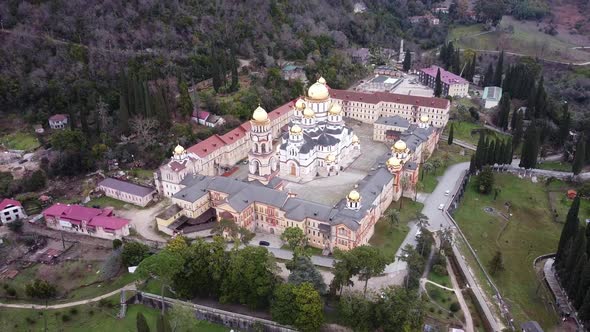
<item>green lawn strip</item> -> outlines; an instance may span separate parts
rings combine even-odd
[[[3,137],[0,140],[8,149],[30,151],[39,148],[40,144],[37,138],[33,135],[28,133],[22,132],[15,132],[17,133],[10,134]]]
[[[557,171],[570,172],[572,171],[572,167],[571,163],[568,163],[560,161],[546,161],[537,164],[536,168],[548,170],[553,170]]]
[[[545,329],[557,323],[555,314],[548,311],[536,291],[538,280],[532,267],[533,258],[555,251],[562,225],[553,222],[548,206],[547,195],[543,184],[535,183],[505,174],[497,174],[495,187],[502,189],[496,201],[493,200],[493,195],[481,195],[477,193],[472,181],[459,208],[454,217],[471,244],[477,252],[479,259],[486,266],[497,250],[502,252],[505,270],[492,278],[511,307],[511,311],[516,321],[520,323],[530,320],[537,320]],[[492,207],[498,211],[507,212],[503,204],[509,201],[512,205],[511,213],[513,214],[506,228],[499,238],[503,227],[507,222],[504,218],[484,212],[483,207]],[[486,282],[470,255],[465,254],[474,270],[478,274],[480,284],[485,286]],[[484,287],[489,293],[490,287]],[[466,253],[465,247],[462,252]]]
[[[98,206],[102,208],[109,207],[113,207],[116,209],[123,209],[136,208],[140,209],[142,208],[133,204],[122,201],[106,196],[101,196],[103,197],[93,198],[85,205],[89,207]]]
[[[424,167],[420,167],[419,182],[421,185],[418,190],[421,192],[431,193],[436,187],[438,183],[437,177],[441,176],[446,170],[450,166],[458,163],[470,161],[470,158],[473,151],[466,149],[454,144],[448,145],[446,141],[441,141],[436,149],[430,157],[427,162],[432,163],[437,159],[441,161],[442,166],[437,169],[433,169],[429,172],[425,171]],[[461,155],[461,151],[463,151],[463,155]]]
[[[393,202],[388,208],[384,216],[379,220],[375,226],[374,234],[369,242],[372,245],[381,249],[389,257],[394,257],[398,249],[405,238],[409,231],[408,222],[416,219],[416,214],[423,209],[423,204],[418,202],[413,201],[407,198],[402,198],[402,209],[400,211],[399,209],[399,202]],[[391,209],[399,210],[400,214],[400,221],[398,225],[392,226],[387,218],[387,213]]]
[[[552,201],[553,206],[557,215],[556,219],[559,222],[565,223],[564,222],[572,202],[572,200],[567,198],[565,189],[564,191],[553,191],[549,193],[549,196]],[[585,224],[585,220],[590,218],[590,201],[586,199],[580,199],[580,209],[578,215],[581,223]]]
[[[312,256],[322,256],[322,249],[310,246],[306,246],[306,250],[310,252]],[[285,244],[281,246],[281,249],[291,251],[288,245],[286,244]]]
[[[137,168],[133,168],[128,171],[128,174],[131,176],[136,177],[143,180],[150,180],[154,178],[154,172],[153,170]]]
[[[507,139],[508,136],[498,132],[485,128],[482,124],[462,121],[455,121],[453,120],[448,123],[444,130],[444,135],[448,135],[452,123],[454,129],[453,138],[461,141],[469,143],[473,145],[477,145],[479,138],[479,130],[485,130],[486,137],[488,137],[491,139]]]
[[[123,332],[136,331],[136,318],[139,311],[144,315],[151,331],[155,331],[159,310],[140,305],[129,305],[124,319],[118,319],[119,307],[119,295],[115,295],[100,303],[94,303],[65,309],[44,311],[40,310],[4,308],[0,311],[0,322],[3,331],[42,331],[44,327],[43,311],[47,320],[47,331],[99,332],[105,331],[114,332]],[[195,331],[212,332],[228,331],[230,329],[204,321],[195,321]]]
[[[452,283],[451,285],[450,277],[447,275],[441,275],[431,270],[428,276],[428,280],[447,287],[452,288]]]

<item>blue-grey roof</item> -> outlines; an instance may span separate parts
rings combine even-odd
[[[139,185],[133,183],[112,178],[106,178],[99,183],[98,186],[102,186],[108,188],[109,188],[136,196],[144,197],[153,194],[156,190],[153,188],[147,187]]]
[[[376,120],[375,123],[380,124],[394,126],[399,127],[408,128],[410,125],[409,121],[401,116],[395,115],[396,116],[391,116],[381,117]]]

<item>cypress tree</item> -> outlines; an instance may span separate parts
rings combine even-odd
[[[580,280],[577,292],[574,300],[574,304],[576,308],[580,308],[580,307],[583,303],[584,297],[590,286],[590,261],[586,261],[584,268],[580,277]]]
[[[146,320],[145,317],[142,312],[138,312],[136,318],[136,324],[137,332],[149,332],[150,330]]]
[[[522,112],[516,112],[517,114],[516,115],[515,126],[513,130],[514,131],[512,145],[513,150],[517,149],[522,139],[524,131],[524,122]]]
[[[563,145],[566,141],[569,136],[569,132],[571,124],[571,118],[570,114],[568,110],[568,105],[569,104],[565,103],[563,109],[561,118],[559,124],[559,143]]]
[[[494,78],[493,79],[494,73],[494,69],[492,63],[490,62],[486,71],[485,76],[484,74],[483,87],[485,87],[492,86]]]
[[[512,137],[509,137],[508,140],[505,145],[504,158],[504,162],[502,163],[509,165],[512,163],[513,155],[513,148]]]
[[[485,144],[485,140],[483,132],[480,132],[480,136],[476,150],[475,155],[475,165],[478,170],[484,165],[486,160],[485,153],[485,148],[486,150]]]
[[[535,124],[531,124],[527,129],[525,135],[525,139],[524,144],[522,148],[521,159],[519,166],[528,169],[533,168],[537,165],[538,151],[539,145],[537,132]]]
[[[584,267],[587,261],[587,255],[584,251],[581,255],[577,255],[577,260],[574,268],[570,274],[570,281],[568,289],[568,294],[571,299],[574,299],[578,290],[580,285],[581,275],[584,269]],[[585,239],[584,242],[585,245]]]
[[[534,101],[535,118],[544,118],[546,115],[546,110],[547,96],[544,87],[544,79],[542,75],[537,86],[537,90],[534,97],[535,103]]]
[[[411,57],[411,53],[409,49],[407,49],[404,57],[403,66],[403,70],[407,72],[411,69],[412,61]]]
[[[496,139],[494,151],[495,151],[494,162],[495,163],[499,164],[503,164],[504,154],[504,142],[499,139]]]
[[[566,258],[564,254],[565,249],[568,242],[573,240],[578,230],[579,224],[578,216],[580,204],[580,198],[577,196],[573,201],[571,206],[566,217],[566,221],[561,233],[556,255],[556,263],[560,266],[564,266],[563,262]]]
[[[441,97],[442,93],[442,86],[441,77],[440,68],[437,69],[437,74],[435,80],[434,96],[437,97]]]
[[[508,93],[504,93],[501,98],[498,108],[498,120],[497,122],[498,126],[504,130],[507,130],[508,126],[510,111],[511,103],[510,98],[510,94]]]
[[[237,56],[236,56],[234,47],[232,46],[230,51],[231,71],[231,82],[230,91],[237,91],[239,88],[239,84],[238,65]]]
[[[586,153],[585,150],[585,140],[583,135],[580,135],[580,136],[577,143],[574,158],[572,165],[572,171],[574,175],[578,175],[581,171],[584,166],[585,162]]]
[[[578,316],[582,321],[587,322],[590,318],[590,288],[586,293],[583,300],[583,304],[582,305],[578,311]]]
[[[460,53],[458,50],[454,52],[452,62],[452,72],[458,75],[461,73],[461,66]]]
[[[476,68],[476,53],[474,53],[471,61],[469,64],[469,69],[467,79],[468,81],[473,82],[473,78],[475,74]]]
[[[498,59],[494,75],[494,85],[500,87],[502,86],[503,66],[504,58],[504,51],[502,50]]]
[[[510,128],[513,132],[515,130],[518,116],[519,111],[515,109],[512,113],[512,115],[510,124]]]
[[[487,165],[493,165],[495,161],[495,147],[496,149],[495,141],[490,141],[488,142],[487,159]]]
[[[166,316],[161,314],[161,316],[160,314],[157,321],[156,330],[158,332],[170,332],[173,330],[172,329],[168,320]]]
[[[128,132],[129,128],[129,113],[126,93],[122,92],[119,97],[119,101],[118,122],[118,127],[119,131],[121,134],[125,134]]]
[[[448,44],[443,44],[440,49],[439,56],[439,60],[444,64],[448,63],[447,62],[447,48]]]
[[[182,115],[186,117],[190,117],[192,113],[193,108],[193,104],[188,90],[188,86],[186,82],[181,80],[179,84],[179,90],[180,94],[179,107]]]
[[[475,173],[477,169],[476,165],[475,154],[472,154],[471,156],[469,168],[469,174],[473,174]]]
[[[451,125],[448,138],[448,145],[452,145],[453,143],[454,130],[454,126],[452,123]]]

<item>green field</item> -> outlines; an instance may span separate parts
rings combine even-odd
[[[549,207],[545,184],[535,183],[505,174],[495,174],[495,187],[502,189],[495,201],[493,194],[483,195],[476,192],[473,179],[470,184],[460,207],[455,214],[455,219],[476,251],[481,262],[487,267],[496,251],[501,251],[506,269],[492,278],[509,304],[513,315],[518,324],[530,320],[536,320],[546,329],[557,324],[557,317],[555,313],[548,310],[543,299],[537,289],[539,282],[532,267],[533,259],[541,255],[554,252],[559,238],[562,225],[553,221]],[[512,207],[509,213],[513,214],[509,221],[498,215],[485,212],[483,207],[491,207],[506,214],[505,202],[510,202]],[[473,270],[482,278],[475,264]],[[484,280],[480,280],[481,285],[487,284]],[[484,287],[488,292],[490,287]],[[474,264],[473,259],[470,264]]]
[[[131,176],[136,177],[142,180],[152,180],[154,177],[154,172],[153,170],[137,168],[133,168],[128,171],[128,174]]]
[[[479,131],[484,130],[487,138],[494,139],[500,138],[503,139],[507,138],[507,136],[492,130],[486,129],[481,124],[461,121],[449,121],[444,131],[444,135],[448,135],[452,123],[454,126],[454,138],[474,145],[477,145],[479,138]]]
[[[552,36],[541,31],[535,22],[531,21],[519,21],[510,16],[504,16],[496,30],[488,32],[484,31],[482,24],[466,26],[456,26],[450,29],[448,37],[448,41],[453,41],[455,45],[464,48],[478,50],[482,50],[499,51],[503,49],[508,52],[512,52],[535,57],[567,62],[584,62],[590,60],[590,53],[571,48],[577,46],[588,46],[586,45],[575,45],[569,42],[559,35]]]
[[[420,168],[419,181],[419,187],[418,191],[421,192],[431,193],[436,187],[438,183],[437,177],[442,176],[448,167],[455,164],[469,161],[472,153],[472,151],[453,144],[449,146],[446,141],[440,141],[439,145],[427,162],[431,163],[437,159],[441,161],[442,166],[429,172],[425,172],[424,166]],[[461,151],[463,151],[463,155],[461,155]]]
[[[40,146],[38,139],[33,135],[28,133],[22,132],[18,132],[11,134],[1,137],[0,141],[6,148],[15,150],[19,150],[30,151],[34,150]]]
[[[115,316],[119,313],[118,295],[98,303],[88,304],[60,310],[49,310],[45,311],[28,309],[1,308],[0,313],[0,325],[3,331],[44,331],[44,317],[47,322],[47,331],[101,332],[105,331],[112,332],[136,332],[136,318],[138,313],[142,312],[147,321],[151,331],[156,331],[156,322],[160,311],[141,305],[129,305],[125,319],[119,319]],[[213,332],[229,331],[229,329],[222,326],[195,320],[194,331]]]
[[[116,209],[127,209],[131,207],[138,208],[142,208],[132,204],[115,199],[110,197],[104,196],[100,197],[91,199],[87,204],[86,202],[86,206],[91,207],[97,205],[95,206],[100,206],[102,208],[109,207],[113,207]]]
[[[400,223],[394,227],[384,216],[376,223],[374,233],[369,242],[372,245],[381,249],[384,253],[390,257],[394,257],[398,249],[409,231],[408,222],[416,219],[416,214],[423,209],[423,204],[418,202],[413,201],[407,198],[402,198],[402,208],[400,211]],[[389,210],[392,209],[399,210],[399,202],[393,202],[388,208],[384,215],[387,216]]]
[[[572,171],[572,167],[571,163],[564,162],[560,161],[544,161],[546,162],[541,162],[537,164],[536,168],[550,170],[561,171],[566,172],[570,172]]]

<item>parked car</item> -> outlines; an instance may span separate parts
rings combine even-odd
[[[445,191],[445,196],[449,196],[450,192],[450,190],[446,190],[448,191]]]
[[[444,204],[440,204],[438,208],[439,210],[443,210],[444,208]]]
[[[247,159],[242,162],[245,166],[246,165],[248,164],[248,160]]]
[[[269,242],[265,241],[259,241],[259,245],[262,246],[269,246],[270,244]]]

